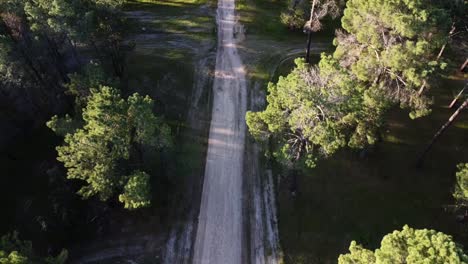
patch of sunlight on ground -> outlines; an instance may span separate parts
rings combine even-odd
[[[462,129],[468,129],[468,123],[464,122],[458,122],[453,125],[456,127]]]
[[[385,136],[385,141],[391,143],[399,144],[404,143],[404,141],[394,135],[389,134]]]

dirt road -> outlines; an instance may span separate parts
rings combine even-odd
[[[247,95],[245,73],[236,45],[236,40],[241,34],[237,25],[235,15],[235,0],[219,0],[217,13],[218,35],[218,44],[213,91],[212,119],[210,128],[209,143],[206,162],[204,182],[197,232],[194,249],[194,255],[193,264],[242,264],[242,194],[243,154],[244,150],[246,99]]]

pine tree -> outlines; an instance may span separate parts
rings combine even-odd
[[[251,134],[260,139],[273,138],[274,156],[280,160],[288,162],[303,160],[309,166],[314,166],[317,159],[330,156],[339,149],[348,146],[352,148],[364,148],[377,142],[380,135],[380,130],[385,122],[385,115],[393,106],[398,105],[410,111],[410,115],[413,119],[430,113],[430,98],[419,92],[421,85],[429,85],[431,80],[441,68],[445,68],[445,63],[437,60],[437,50],[446,42],[447,17],[443,10],[432,7],[429,1],[415,0],[371,0],[349,0],[342,20],[345,31],[338,33],[335,43],[337,47],[333,55],[323,55],[318,66],[311,66],[298,59],[296,68],[285,78],[281,77],[276,84],[269,84],[266,110],[262,112],[248,113],[246,118]]]
[[[457,169],[455,186],[453,196],[459,204],[464,206],[468,206],[468,163],[460,163],[462,164],[458,164]]]
[[[454,242],[451,236],[445,234],[434,230],[422,229],[414,229],[404,225],[403,230],[395,231],[385,236],[382,241],[380,248],[376,249],[375,252],[364,248],[353,240],[350,246],[350,253],[346,254],[340,255],[338,262],[340,264],[374,264],[381,263],[404,264],[431,263],[443,263],[460,264],[467,263],[468,257],[463,251],[462,247]]]
[[[37,263],[52,264],[65,264],[68,257],[68,250],[63,250],[55,257],[48,257],[44,259],[38,258],[33,252],[32,243],[29,241],[24,241],[19,239],[19,235],[16,231],[3,236],[0,239],[0,263],[5,264],[33,264]]]
[[[143,172],[135,171],[131,172],[131,167],[128,163],[132,160],[141,165],[141,154],[144,148],[154,148],[159,149],[170,146],[170,129],[158,118],[152,113],[153,102],[148,96],[143,97],[136,93],[124,101],[116,88],[102,87],[92,91],[82,117],[84,125],[81,129],[67,130],[69,123],[62,123],[66,126],[61,128],[56,116],[47,124],[55,131],[68,131],[65,137],[65,145],[57,147],[59,161],[63,162],[68,171],[67,178],[81,180],[87,183],[77,192],[86,199],[96,195],[104,202],[118,193],[123,193],[121,201],[129,208],[133,209],[140,206],[149,206],[149,199],[141,197],[148,197],[149,181],[144,179],[150,177]],[[135,194],[135,190],[146,190],[139,196]]]

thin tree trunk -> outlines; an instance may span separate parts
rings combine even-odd
[[[43,33],[44,37],[47,41],[50,54],[54,62],[55,67],[58,74],[62,81],[66,83],[70,81],[68,77],[66,72],[66,68],[63,62],[63,57],[59,50],[58,46],[55,40],[51,39],[47,34],[48,33]]]
[[[77,51],[76,44],[72,41],[68,35],[66,35],[65,38],[66,38],[68,42],[71,47],[73,55],[78,66],[79,67],[81,68],[82,66],[82,64],[79,58],[78,52]]]
[[[465,68],[466,68],[468,64],[468,58],[467,58],[460,68],[459,70],[462,72],[462,70],[463,72]]]
[[[305,59],[306,63],[310,63],[310,49],[311,47],[312,33],[310,29],[308,32],[308,37],[306,53],[306,57]]]
[[[464,92],[468,86],[468,82],[466,85],[465,83],[465,86],[457,95],[453,100],[449,106],[450,110],[453,107],[460,97]]]
[[[315,10],[315,5],[316,7],[317,0],[313,0],[312,5],[310,17],[309,22],[308,34],[308,38],[306,52],[306,56],[305,60],[307,64],[308,63],[310,62],[310,52],[312,36],[312,29],[311,31],[312,26],[313,18]]]
[[[123,76],[124,68],[122,56],[123,56],[120,51],[118,44],[114,44],[111,53],[111,60],[113,65],[114,71],[117,77],[121,78]]]
[[[423,163],[425,156],[430,150],[435,143],[439,138],[445,131],[453,122],[464,108],[468,106],[468,99],[466,99],[460,106],[452,115],[448,120],[437,132],[434,136],[431,141],[422,153],[419,158],[417,164],[418,167],[421,167]]]
[[[436,56],[436,61],[439,61],[443,54],[446,48],[447,44],[448,43],[444,44],[439,52],[437,58]],[[427,84],[425,79],[423,82],[423,83],[418,92],[418,95],[421,95],[423,93],[426,86]],[[448,35],[450,39],[451,35],[452,36],[456,29],[455,24],[452,24],[452,27]]]
[[[101,64],[103,64],[104,66],[105,60],[103,56],[102,56],[101,52],[98,47],[95,41],[94,40],[90,40],[90,42],[94,50],[94,51],[101,62]]]
[[[34,65],[30,57],[26,54],[25,50],[21,47],[19,41],[17,41],[13,35],[11,30],[8,26],[4,25],[6,30],[6,32],[10,39],[14,44],[14,46],[19,52],[23,58],[25,60],[26,64],[34,74],[34,75],[39,83],[46,88],[47,86],[44,80],[39,72]]]

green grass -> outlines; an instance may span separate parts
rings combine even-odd
[[[135,50],[127,55],[127,73],[128,85],[136,91],[148,95],[155,99],[157,111],[171,127],[175,144],[173,149],[167,154],[169,158],[162,163],[155,160],[153,171],[164,173],[165,177],[156,176],[165,180],[154,183],[156,192],[163,194],[162,201],[157,201],[166,209],[160,215],[166,215],[165,228],[179,221],[180,213],[187,213],[182,210],[193,196],[189,193],[197,189],[189,183],[198,179],[197,175],[202,175],[204,163],[204,153],[206,149],[206,137],[205,132],[194,129],[186,122],[195,80],[194,68],[197,56],[210,56],[212,51],[206,51],[204,47],[211,44],[215,47],[214,20],[214,0],[164,0],[148,1],[140,0],[138,1],[128,1],[125,10],[130,11],[145,11],[144,21],[139,21],[134,33],[139,34],[148,34],[149,39],[137,38]],[[210,118],[208,113],[205,118]],[[207,99],[203,97],[201,101]]]
[[[281,241],[285,254],[285,261],[292,264],[311,263],[336,263],[339,254],[347,252],[350,241],[355,240],[369,248],[374,249],[378,247],[383,236],[407,224],[416,228],[432,228],[454,236],[455,240],[467,246],[468,240],[468,226],[457,223],[450,207],[453,203],[451,192],[453,187],[455,167],[457,163],[468,160],[468,149],[462,145],[468,141],[468,115],[462,114],[454,126],[450,127],[427,156],[423,168],[419,169],[415,166],[418,155],[441,125],[445,122],[454,110],[447,109],[446,105],[451,101],[453,91],[459,89],[463,83],[459,81],[447,80],[433,92],[436,100],[432,115],[416,120],[410,120],[407,114],[396,108],[389,116],[388,128],[384,134],[384,140],[380,143],[364,158],[352,151],[344,151],[319,163],[317,168],[301,175],[299,179],[299,195],[293,199],[289,194],[287,184],[281,185],[279,203],[280,207],[279,222]]]
[[[201,41],[214,40],[214,19],[211,8],[214,0],[128,0],[125,7],[125,11],[144,11],[151,15],[145,14],[144,21],[134,21],[139,25],[134,28],[136,34],[157,34],[148,40],[136,40],[136,50],[128,54],[127,65],[127,76],[129,85],[138,91],[154,97],[159,105],[158,111],[164,114],[170,124],[175,124],[184,119],[194,80],[193,71],[193,57],[197,55],[195,50]],[[200,9],[205,5],[209,5],[209,9]]]
[[[281,23],[280,18],[281,11],[286,8],[286,1],[266,0],[239,0],[235,2],[237,10],[240,14],[240,23],[245,26],[247,34],[264,35],[278,39],[286,39],[290,33],[285,26]]]
[[[133,28],[134,34],[141,30],[140,26],[159,33],[180,34],[195,40],[200,40],[214,37],[214,28],[215,24],[214,17],[210,11],[214,8],[214,4],[213,0],[175,0],[167,1],[157,0],[151,1],[137,0],[131,0],[126,3],[125,8],[126,11],[143,11],[152,13],[156,17],[152,20],[140,22],[138,26]],[[201,11],[200,7],[205,6],[210,9]]]
[[[209,4],[215,2],[214,0],[127,0],[126,4],[129,5],[135,5],[142,4],[153,5],[153,9],[156,6],[164,6],[181,7],[185,7],[189,5],[193,6],[198,5]]]

